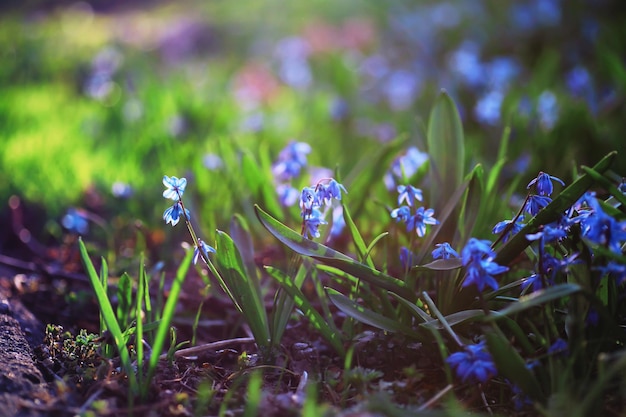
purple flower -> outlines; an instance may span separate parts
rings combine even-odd
[[[183,210],[180,201],[177,201],[174,205],[168,208],[164,211],[163,218],[167,223],[171,223],[172,226],[175,226],[179,222],[181,214],[183,214]],[[185,218],[189,218],[190,215],[188,210],[185,208]]]
[[[415,229],[418,236],[423,237],[426,232],[426,225],[435,225],[440,223],[433,217],[434,213],[434,209],[425,209],[424,207],[420,207],[413,216],[408,219],[407,224],[407,230]]]
[[[538,176],[529,182],[527,189],[536,184],[536,189],[538,194],[542,196],[550,196],[553,191],[553,186],[552,181],[559,182],[561,185],[565,185],[563,181],[556,177],[543,172],[539,172]]]
[[[459,258],[459,254],[452,248],[448,242],[443,242],[445,243],[436,244],[436,249],[432,250],[432,255],[433,259],[442,259]]]
[[[590,206],[591,211],[580,220],[583,237],[596,244],[606,247],[617,254],[621,254],[621,246],[626,240],[626,221],[618,221],[613,217],[605,213],[597,199],[591,196],[584,201]]]
[[[177,201],[181,198],[184,192],[187,182],[186,178],[178,178],[174,176],[170,177],[164,175],[163,179],[163,183],[166,187],[163,193],[163,197]]]
[[[202,258],[204,261],[205,257],[208,257],[208,253],[214,253],[216,252],[214,248],[206,244],[202,239],[198,239],[198,241],[200,245],[200,247],[196,246],[195,250],[194,251],[193,263],[196,264],[201,250],[204,255]]]
[[[457,376],[464,382],[479,382],[484,383],[497,374],[497,370],[491,354],[486,349],[485,342],[474,345],[468,345],[464,347],[464,351],[453,353],[445,360],[455,371]]]
[[[415,201],[422,201],[423,199],[422,190],[421,190],[410,185],[398,185],[397,190],[399,194],[398,199],[399,206],[405,199],[409,206],[414,206]]]

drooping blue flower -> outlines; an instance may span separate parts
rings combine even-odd
[[[407,200],[406,201],[409,206],[414,206],[415,202],[423,200],[422,190],[419,189],[410,185],[398,185],[397,190],[399,194],[398,199],[398,205],[401,205],[403,201]]]
[[[301,194],[297,189],[288,184],[279,184],[276,188],[276,192],[277,192],[280,203],[284,206],[288,207],[294,205],[298,201]]]
[[[167,223],[171,223],[172,226],[174,226],[178,223],[183,212],[182,206],[178,200],[174,205],[168,208],[164,211],[163,218]],[[188,219],[190,215],[189,210],[185,209],[185,215]]]
[[[328,206],[333,198],[341,201],[341,191],[343,190],[344,193],[347,193],[345,187],[339,183],[334,179],[331,178],[327,184],[322,184],[318,185],[317,190],[317,198],[320,203],[320,205],[323,200]]]
[[[503,236],[502,241],[505,242],[512,236],[518,233],[524,226],[524,216],[518,216],[514,224],[512,224],[513,220],[505,220],[500,222],[496,224],[492,230],[492,234],[501,234],[504,230],[508,228],[507,233]]]
[[[459,254],[452,248],[448,242],[443,243],[435,244],[436,248],[432,252],[433,259],[442,259],[459,258]]]
[[[508,267],[497,264],[490,257],[477,262],[475,261],[471,262],[466,268],[466,276],[462,286],[466,287],[471,285],[475,285],[478,291],[482,292],[485,287],[490,287],[494,290],[498,289],[499,285],[493,276],[509,271]]]
[[[393,210],[392,210],[390,214],[392,218],[396,219],[396,223],[401,221],[405,223],[407,223],[411,216],[410,208],[407,206],[402,206]]]
[[[552,200],[550,197],[538,195],[530,195],[525,205],[524,210],[534,217],[538,213],[549,204]]]
[[[319,207],[319,201],[317,197],[316,191],[314,187],[304,187],[301,193],[300,200],[300,207],[303,211],[307,211],[312,209],[314,205]]]
[[[272,172],[280,181],[288,181],[299,176],[301,171],[307,164],[307,156],[311,151],[311,146],[304,142],[299,142],[291,141],[279,154],[277,159],[272,167]]]
[[[163,183],[166,187],[163,193],[163,197],[176,201],[178,201],[182,196],[184,192],[187,182],[186,178],[178,178],[174,176],[170,177],[164,175],[163,179]]]
[[[568,342],[561,338],[558,338],[548,349],[548,354],[555,355],[567,355],[568,351]]]
[[[539,172],[538,176],[529,182],[527,186],[527,189],[536,184],[536,189],[538,194],[542,196],[550,196],[553,191],[553,186],[552,181],[558,182],[564,186],[564,182],[560,179],[556,177],[543,172]]]
[[[414,229],[419,237],[423,237],[426,232],[426,225],[435,225],[440,223],[433,217],[434,213],[434,209],[425,209],[423,206],[417,209],[415,214],[408,219],[407,224],[407,229],[410,230]]]
[[[580,221],[582,232],[582,236],[594,243],[606,247],[617,254],[621,254],[621,246],[626,240],[626,221],[618,221],[613,217],[605,213],[597,199],[590,196],[584,200],[589,206],[590,210]]]
[[[453,353],[445,360],[454,370],[462,382],[479,382],[484,383],[497,374],[497,369],[494,361],[491,355],[486,348],[484,341],[482,341],[478,344],[465,346],[463,351]]]
[[[417,173],[418,169],[428,160],[428,154],[424,152],[419,151],[419,149],[415,147],[409,147],[405,154],[394,159],[390,168],[385,175],[383,180],[387,189],[390,190],[396,188],[396,183],[406,178],[410,178]]]
[[[303,233],[305,237],[308,234],[311,238],[320,238],[319,226],[327,223],[323,218],[322,214],[317,208],[312,208],[309,213],[304,214],[303,219],[304,222],[303,227]]]
[[[470,262],[479,261],[485,257],[490,258],[495,257],[495,252],[491,248],[491,242],[488,240],[481,240],[474,238],[470,238],[466,244],[462,251],[462,262],[464,266],[467,266]]]
[[[193,263],[196,264],[199,257],[200,257],[201,252],[201,250],[205,257],[208,257],[208,253],[215,253],[216,251],[214,248],[205,243],[202,239],[198,239],[198,241],[200,245],[200,247],[196,246],[194,250],[194,252]],[[202,259],[204,260],[204,256]]]
[[[399,255],[401,265],[404,270],[407,270],[412,267],[415,263],[415,257],[413,253],[407,248],[403,246],[400,250],[400,257]]]
[[[529,241],[533,241],[541,239],[544,244],[550,243],[561,240],[567,236],[567,232],[561,227],[554,227],[549,225],[545,225],[540,232],[535,233],[526,235],[526,237]]]
[[[599,270],[603,273],[615,278],[617,286],[621,285],[626,282],[626,265],[619,263],[615,261],[610,261],[604,266],[597,268]]]

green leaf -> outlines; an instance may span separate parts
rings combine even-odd
[[[193,257],[193,250],[189,249],[177,270],[176,275],[171,287],[167,300],[163,309],[161,320],[157,329],[152,348],[152,353],[149,358],[148,371],[146,375],[144,387],[144,397],[147,395],[150,382],[156,370],[160,355],[164,348],[166,340],[172,330],[171,325],[174,316],[180,293]]]
[[[584,166],[580,167],[589,175],[599,184],[606,188],[617,201],[622,205],[626,207],[626,195],[619,190],[614,184],[614,183],[603,175],[598,172],[594,169]]]
[[[365,262],[370,268],[374,268],[374,264],[372,260],[368,255],[368,249],[366,244],[363,238],[355,224],[346,205],[342,203],[344,219],[347,227],[350,232],[352,239],[358,254],[361,262]]]
[[[269,328],[267,315],[261,295],[257,290],[257,285],[246,273],[245,267],[240,253],[234,242],[230,236],[224,232],[217,230],[217,240],[216,265],[219,272],[229,290],[236,308],[243,314],[255,338],[255,340],[261,349],[269,348],[270,340]]]
[[[468,176],[469,182],[458,221],[458,227],[461,233],[461,242],[465,242],[471,235],[477,220],[482,211],[482,203],[484,199],[484,170],[481,164],[477,164]]]
[[[433,244],[442,230],[442,226],[452,219],[455,223],[455,229],[457,219],[451,217],[466,189],[469,184],[469,180],[465,180],[461,185],[454,193],[452,193],[445,206],[439,213],[435,213],[435,217],[441,222],[438,226],[434,226],[424,240],[421,246],[422,248],[417,255],[417,263],[421,262],[429,251],[431,251]]]
[[[517,385],[522,391],[525,394],[535,401],[544,402],[545,398],[542,392],[538,381],[528,368],[526,368],[524,360],[519,354],[511,345],[508,339],[503,335],[499,329],[486,333],[487,345],[497,367],[499,373]]]
[[[508,265],[531,243],[526,237],[526,235],[538,232],[540,226],[550,223],[559,219],[562,213],[570,207],[593,185],[594,181],[590,174],[586,173],[579,178],[559,194],[552,202],[529,221],[525,227],[505,243],[497,252],[495,262],[501,265]],[[594,171],[601,173],[605,172],[610,166],[617,153],[614,151],[607,155],[593,167]]]
[[[264,267],[269,275],[277,282],[298,308],[310,322],[312,326],[320,332],[320,333],[342,357],[345,355],[345,350],[339,333],[333,324],[332,326],[326,321],[318,311],[314,309],[297,286],[292,282],[291,278],[278,269],[270,267]]]
[[[362,306],[332,288],[326,288],[332,303],[341,311],[351,317],[361,322],[388,332],[399,333],[418,339],[424,337],[410,327],[405,325],[398,321],[386,317]]]
[[[100,277],[93,266],[82,238],[79,238],[79,247],[83,264],[87,272],[88,277],[97,299],[101,314],[102,320],[106,323],[107,329],[113,337],[114,342],[120,356],[120,360],[123,368],[127,375],[131,389],[137,389],[137,382],[127,346],[120,327],[107,294],[105,287],[102,285]],[[101,272],[106,270],[104,258],[102,258],[103,266]]]
[[[461,185],[464,174],[464,162],[465,154],[463,129],[458,111],[454,102],[444,89],[442,90],[436,99],[429,120],[427,138],[431,177],[433,184],[430,188],[431,192],[431,203],[440,209],[442,205],[444,196],[452,195]]]
[[[333,266],[367,282],[377,287],[398,293],[406,298],[410,299],[416,297],[404,282],[374,269],[324,245],[308,239],[281,223],[265,212],[259,207],[255,205],[255,211],[260,221],[267,230],[280,241],[299,254],[310,257],[328,265]]]
[[[434,319],[423,310],[414,303],[396,294],[391,292],[390,294],[395,298],[403,305],[407,308],[414,317],[419,319],[426,323],[433,321]]]
[[[419,265],[414,267],[413,269],[418,270],[441,271],[447,271],[454,270],[458,269],[462,267],[462,260],[458,258],[450,258],[448,259],[440,259],[436,260],[424,265]]]
[[[126,273],[123,273],[118,281],[117,292],[118,303],[117,308],[117,319],[120,324],[121,328],[126,328],[129,323],[129,314],[131,309],[132,299],[132,284],[130,276]]]
[[[235,214],[231,219],[230,226],[230,234],[236,246],[240,252],[243,260],[247,275],[258,284],[259,280],[258,269],[254,261],[255,253],[250,228],[245,218],[239,214]],[[259,285],[257,285],[257,289],[260,295],[261,290]]]
[[[516,302],[490,316],[485,318],[485,320],[492,321],[496,320],[502,316],[506,316],[518,313],[532,308],[541,306],[549,302],[560,299],[567,296],[578,293],[583,291],[582,287],[576,284],[570,283],[565,284],[560,284],[531,293],[531,294],[520,297],[518,302]]]

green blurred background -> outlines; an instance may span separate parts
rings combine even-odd
[[[162,175],[186,176],[193,185],[191,205],[205,227],[223,226],[234,210],[247,212],[254,201],[276,206],[267,184],[272,184],[271,163],[290,140],[307,141],[314,149],[308,157],[312,166],[339,169],[350,182],[356,181],[376,161],[387,169],[395,154],[377,160],[371,157],[396,138],[402,142],[397,151],[413,146],[426,152],[424,134],[430,108],[438,91],[444,87],[459,105],[466,133],[467,167],[479,162],[493,164],[505,126],[511,127],[507,169],[501,180],[505,182],[519,174],[528,181],[541,169],[569,181],[576,164],[592,164],[612,149],[622,151],[614,171],[626,174],[623,133],[626,122],[626,2],[541,0],[506,2],[476,1],[376,1],[370,0],[286,2],[271,1],[91,2],[52,1],[2,2],[0,12],[0,202],[14,194],[43,207],[48,217],[59,220],[70,206],[82,207],[106,217],[122,214],[156,226],[165,207],[160,199]],[[384,190],[383,178],[372,184],[372,193]],[[258,166],[258,171],[241,168],[249,165]]]

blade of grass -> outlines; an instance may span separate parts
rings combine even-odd
[[[268,273],[280,286],[307,318],[313,327],[318,330],[323,337],[328,341],[338,354],[344,356],[345,352],[340,335],[335,326],[324,319],[318,311],[314,309],[297,286],[292,281],[288,276],[278,269],[267,266],[265,268]]]
[[[120,356],[120,360],[129,380],[129,385],[135,394],[138,387],[136,378],[126,343],[105,289],[102,285],[100,277],[93,266],[82,238],[79,238],[79,245],[82,261],[97,299],[102,317],[106,327],[113,337],[117,349]],[[106,271],[106,266],[102,267],[101,272]],[[105,263],[104,258],[102,258],[103,266]]]
[[[193,257],[193,250],[189,249],[177,270],[176,275],[171,287],[169,295],[165,303],[161,319],[155,337],[150,357],[144,387],[148,388],[156,369],[160,354],[163,350],[166,341],[170,332],[171,323],[173,318],[180,293]]]

